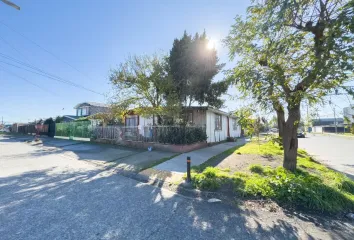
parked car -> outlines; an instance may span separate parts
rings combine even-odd
[[[268,131],[275,133],[278,133],[279,132],[278,128],[272,128]]]
[[[297,138],[305,138],[305,133],[303,131],[299,131],[298,133],[297,131]]]

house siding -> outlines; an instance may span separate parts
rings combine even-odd
[[[230,137],[240,137],[241,135],[241,127],[238,123],[236,129],[233,128],[234,119],[235,121],[236,119],[232,117],[229,118],[230,133]]]
[[[240,137],[241,133],[241,128],[238,124],[236,129],[233,129],[233,117],[229,117],[228,115],[220,113],[216,113],[212,111],[208,110],[200,109],[193,109],[193,121],[192,125],[197,126],[205,127],[207,136],[207,142],[210,143],[222,141],[226,140],[228,136],[228,125],[229,127],[229,133],[230,137]],[[139,116],[139,128],[142,135],[146,135],[145,131],[147,128],[142,127],[152,126],[153,122],[152,117],[145,117]],[[215,130],[215,120],[216,115],[221,115],[222,121],[222,126],[221,130]],[[157,118],[155,121],[157,122]]]
[[[139,123],[140,126],[152,126],[153,124],[153,118],[151,117],[144,117],[140,116]],[[155,119],[157,122],[156,116]]]
[[[207,142],[211,143],[226,140],[227,136],[227,117],[226,115],[218,114],[208,110],[207,112],[206,110],[206,131],[208,138],[207,137]],[[215,121],[216,115],[221,115],[222,117],[222,125],[221,130],[216,130],[215,127]]]
[[[205,110],[201,110],[195,109],[192,111],[193,115],[193,121],[192,125],[204,127],[206,126],[206,112]]]
[[[88,115],[93,115],[99,113],[107,113],[109,112],[109,108],[107,107],[91,106],[89,106],[89,110]]]

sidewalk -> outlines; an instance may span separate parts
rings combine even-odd
[[[243,145],[246,141],[243,139],[238,139],[237,142],[232,142],[222,143],[214,146],[192,151],[190,152],[181,154],[173,158],[154,167],[153,169],[172,172],[174,173],[178,173],[182,174],[186,172],[186,162],[187,156],[191,156],[191,166],[195,166],[199,165],[203,163],[209,159],[227,150],[236,146]]]

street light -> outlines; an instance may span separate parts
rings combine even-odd
[[[17,5],[8,0],[1,0],[2,2],[18,10],[20,10],[20,7]]]

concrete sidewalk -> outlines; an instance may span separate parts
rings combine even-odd
[[[181,154],[173,158],[154,167],[153,168],[157,170],[168,171],[176,173],[181,173],[181,174],[186,172],[186,160],[187,156],[191,156],[191,166],[197,166],[203,163],[212,157],[217,155],[233,147],[243,145],[246,141],[243,139],[238,139],[237,142],[231,142],[223,143],[210,147],[205,147],[207,148],[200,149],[186,153]]]

